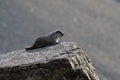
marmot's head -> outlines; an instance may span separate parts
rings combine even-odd
[[[64,34],[60,31],[57,31],[53,32],[51,36],[52,36],[53,39],[57,42],[59,42],[59,40]]]
[[[55,34],[61,37],[64,35],[61,31],[56,31]]]

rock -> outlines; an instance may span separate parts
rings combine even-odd
[[[91,61],[83,51],[78,47],[77,47],[75,43],[71,42],[63,42],[61,43],[56,45],[43,48],[32,50],[31,51],[19,50],[13,51],[9,53],[0,55],[0,80],[100,80],[96,74],[95,69],[93,66]]]

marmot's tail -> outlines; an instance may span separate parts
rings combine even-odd
[[[30,47],[24,49],[27,50],[31,50],[36,48]]]

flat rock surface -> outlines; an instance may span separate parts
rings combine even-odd
[[[50,46],[43,48],[31,50],[27,51],[23,49],[24,50],[18,50],[10,52],[9,53],[0,55],[0,67],[10,67],[24,65],[30,64],[41,63],[45,63],[54,59],[60,58],[63,59],[61,58],[66,58],[68,57],[68,53],[67,55],[67,57],[65,53],[71,50],[73,50],[77,48],[76,44],[75,43],[67,42],[62,42],[62,43],[52,46]],[[71,55],[73,55],[72,53]]]

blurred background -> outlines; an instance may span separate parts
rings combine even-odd
[[[33,44],[33,43],[38,37],[43,36],[48,33],[56,30],[57,29],[61,30],[64,34],[65,34],[61,41],[70,41],[74,42],[86,52],[92,60],[97,72],[102,80],[120,80],[120,0],[0,0],[0,52],[1,54],[9,52],[13,50],[23,49],[24,48],[28,46]]]

